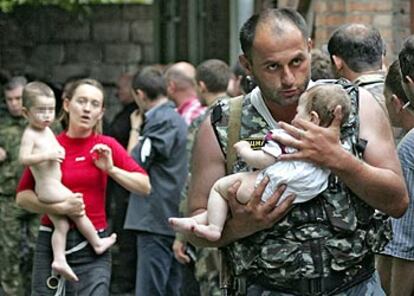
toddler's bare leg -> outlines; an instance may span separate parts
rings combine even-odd
[[[74,222],[79,230],[91,245],[94,249],[97,254],[102,254],[108,249],[116,242],[117,236],[115,233],[112,234],[108,237],[102,238],[98,235],[94,226],[90,220],[86,215],[79,217],[70,217]]]
[[[72,281],[78,281],[78,278],[69,265],[68,265],[65,254],[66,244],[66,239],[67,233],[69,229],[69,223],[65,216],[49,215],[49,217],[52,221],[54,225],[54,229],[51,240],[53,255],[52,269],[57,273],[61,275],[66,279]]]

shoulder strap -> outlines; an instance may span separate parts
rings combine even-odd
[[[237,158],[236,152],[234,148],[234,144],[239,141],[240,137],[241,117],[241,112],[244,95],[229,99],[230,111],[229,115],[228,132],[227,154],[226,165],[226,173],[229,174],[231,173],[233,165]]]

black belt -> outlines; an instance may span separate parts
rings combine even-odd
[[[267,281],[263,276],[257,277],[251,284],[260,286],[266,290],[288,293],[303,296],[330,296],[344,291],[366,280],[371,277],[375,270],[373,255],[368,255],[354,269],[337,272],[331,272],[330,276],[310,279],[305,278],[301,279],[283,280],[279,281],[276,283]]]

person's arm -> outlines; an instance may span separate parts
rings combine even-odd
[[[238,239],[248,236],[260,230],[271,227],[275,223],[281,219],[288,211],[293,201],[292,197],[288,198],[276,207],[278,200],[283,192],[283,187],[279,188],[271,198],[265,203],[261,203],[261,195],[265,188],[266,182],[264,181],[258,186],[249,202],[243,205],[236,201],[236,192],[239,184],[233,185],[228,194],[228,200],[231,212],[231,218],[226,222],[221,239],[214,243],[189,234],[186,238],[195,245],[200,246],[223,246]],[[225,175],[225,160],[223,156],[217,139],[214,133],[209,116],[202,124],[197,135],[193,149],[192,164],[192,176],[188,193],[189,199],[189,212],[191,216],[206,210],[210,190],[216,180]]]
[[[138,111],[141,109],[138,109],[131,113],[130,118],[131,126],[130,135],[127,147],[127,151],[130,155],[139,140],[140,131],[143,120],[142,117],[144,116]]]
[[[44,203],[40,202],[33,190],[24,190],[17,193],[16,198],[16,202],[18,206],[28,211],[41,214],[51,214],[73,216],[83,216],[85,213],[85,206],[83,201],[83,197],[81,193],[74,193],[66,198],[64,201],[55,203]]]
[[[253,150],[250,145],[247,141],[238,141],[234,146],[236,150],[238,155],[246,162],[249,167],[259,169],[263,169],[275,163],[276,161],[276,157],[262,150]]]
[[[375,208],[394,217],[399,217],[403,215],[408,206],[408,194],[402,176],[400,164],[397,155],[390,125],[389,120],[373,97],[365,90],[360,87],[360,138],[368,140],[362,162],[342,147],[339,141],[339,132],[342,113],[339,105],[335,110],[335,119],[329,128],[323,128],[302,120],[298,120],[294,123],[304,131],[285,123],[280,123],[282,128],[286,129],[295,139],[286,141],[274,135],[276,140],[298,149],[298,153],[280,155],[280,160],[306,160],[329,169],[339,177],[356,195]]]
[[[148,176],[140,172],[133,172],[127,171],[114,165],[112,155],[112,151],[110,147],[104,144],[97,144],[91,149],[91,153],[97,153],[96,157],[94,160],[95,165],[99,168],[104,171],[115,181],[120,185],[129,191],[135,193],[140,193],[149,194],[151,190],[151,187]]]
[[[61,147],[57,148],[59,149],[42,151],[42,152],[33,153],[34,143],[35,145],[35,139],[38,135],[34,133],[29,130],[25,130],[22,137],[19,154],[19,162],[25,166],[31,166],[36,165],[42,162],[50,160],[55,160],[59,162],[62,162],[65,156],[64,149]]]

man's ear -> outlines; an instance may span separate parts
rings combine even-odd
[[[308,38],[307,44],[308,52],[310,53],[312,48],[313,48],[314,43],[312,39],[310,38]]]
[[[310,121],[316,125],[318,125],[319,127],[320,123],[320,118],[317,112],[313,111],[311,111],[310,114]]]
[[[28,117],[28,112],[29,112],[27,108],[23,106],[22,109],[22,116],[27,119]]]
[[[402,111],[403,103],[397,95],[393,94],[391,97],[391,103],[395,111],[399,113]]]
[[[333,63],[334,64],[336,69],[338,70],[336,71],[340,71],[343,68],[344,64],[343,60],[339,57],[335,55],[330,56],[332,57]]]
[[[413,97],[414,99],[414,82],[412,78],[408,75],[405,76],[406,80],[404,81],[403,79],[402,85],[407,97],[412,99]]]
[[[248,58],[245,54],[243,54],[239,56],[239,59],[241,66],[246,70],[247,74],[246,72],[247,75],[252,75],[252,68],[250,62]]]
[[[197,84],[200,91],[200,92],[204,93],[209,91],[208,90],[206,84],[205,85],[204,81],[200,81],[202,80],[198,81],[197,80]]]
[[[167,84],[167,94],[174,93],[176,89],[176,85],[174,81],[170,80]]]

